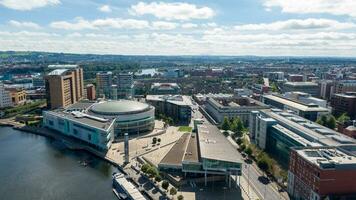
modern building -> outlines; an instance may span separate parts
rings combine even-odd
[[[32,77],[32,86],[35,88],[41,88],[45,87],[45,81],[43,76],[39,75],[40,76],[36,76]]]
[[[329,100],[331,97],[332,92],[333,94],[334,82],[334,81],[329,80],[325,80],[320,82],[320,97],[324,99]]]
[[[295,114],[305,118],[309,120],[316,121],[320,115],[328,114],[330,111],[326,108],[313,103],[305,103],[299,100],[290,99],[276,94],[270,94],[268,95],[263,95],[262,99],[263,103],[264,103],[278,109],[287,110],[292,112]]]
[[[131,73],[122,73],[118,74],[117,79],[117,94],[119,99],[132,99],[134,90],[133,73],[129,72]]]
[[[288,166],[289,158],[289,154],[292,147],[304,147],[327,146],[339,146],[343,145],[356,144],[356,140],[304,118],[278,109],[273,109],[269,110],[263,110],[251,112],[250,116],[249,127],[251,141],[263,150],[264,150],[277,160],[283,166]]]
[[[314,97],[318,97],[319,95],[319,87],[317,83],[311,82],[285,82],[282,86],[282,91],[283,93],[290,92],[295,92],[297,91],[311,94]]]
[[[261,102],[255,100],[249,97],[238,97],[216,98],[208,98],[204,106],[207,113],[218,123],[222,123],[225,117],[231,118],[235,117],[239,117],[243,121],[245,125],[248,125],[249,115],[251,111],[270,108],[269,106]]]
[[[83,70],[76,65],[65,65],[61,68],[62,65],[49,65],[49,69],[55,69],[45,76],[45,82],[46,92],[47,106],[52,109],[59,108],[64,108],[70,105],[79,101],[84,97],[83,74]]]
[[[331,99],[332,113],[337,116],[338,116],[344,113],[348,113],[346,114],[352,119],[356,119],[356,92],[346,92],[348,93],[338,94],[334,94]]]
[[[265,77],[266,77],[273,81],[280,81],[284,80],[284,72],[267,72],[266,74],[265,72]]]
[[[180,94],[181,90],[177,83],[153,83],[151,87],[151,91],[150,94],[159,95],[166,95],[170,94],[172,95],[176,94]]]
[[[111,93],[111,89],[113,82],[113,77],[112,72],[98,72],[96,75],[96,88],[98,97],[112,98]]]
[[[43,125],[48,128],[55,130],[64,135],[72,137],[77,139],[91,147],[92,147],[101,151],[105,151],[109,149],[114,139],[114,133],[115,119],[109,119],[103,118],[80,111],[72,110],[57,109],[57,110],[43,112]],[[76,106],[80,106],[78,102]]]
[[[13,106],[11,98],[9,91],[7,91],[4,84],[0,82],[0,108],[4,108]]]
[[[288,81],[293,82],[303,82],[304,78],[304,76],[299,74],[289,74],[288,77]]]
[[[191,115],[192,109],[191,110],[192,103],[191,98],[188,96],[176,95],[147,95],[146,98],[146,102],[155,107],[156,114],[163,114],[170,117],[175,121],[178,122],[189,123],[191,119]]]
[[[116,138],[122,137],[124,133],[128,133],[131,135],[136,135],[149,132],[153,130],[155,122],[154,121],[154,107],[147,104],[134,101],[124,100],[120,100],[118,101],[102,101],[100,102],[84,101],[74,104],[65,109],[59,109],[52,111],[54,112],[48,111],[45,113],[55,113],[65,119],[74,111],[78,111],[77,115],[81,114],[84,116],[88,116],[92,119],[98,119],[98,121],[113,121],[114,123],[113,129]]]
[[[198,125],[197,133],[184,133],[163,158],[158,165],[159,170],[169,172],[180,172],[184,173],[184,176],[205,176],[205,183],[207,183],[207,177],[211,175],[223,175],[230,179],[230,175],[241,175],[241,168],[242,162],[235,149],[229,141],[225,137],[215,125],[205,124]]]
[[[288,192],[293,199],[310,199],[314,200],[331,199],[356,199],[356,155],[355,157],[356,148],[355,144],[350,146],[340,147],[318,147],[296,148],[291,151],[289,168],[288,173]]]
[[[326,100],[314,97],[313,98],[310,94],[301,92],[289,92],[284,94],[283,95],[283,96],[289,99],[295,100],[301,102],[305,104],[315,104],[321,107],[327,108],[327,102]]]
[[[356,80],[343,80],[336,82],[336,83],[334,87],[333,94],[343,93],[350,92],[356,92]]]
[[[88,84],[86,87],[86,96],[88,100],[95,100],[96,98],[96,90],[94,85],[92,84]]]
[[[22,88],[8,88],[4,89],[7,90],[9,92],[12,103],[13,106],[20,105],[24,104],[26,102],[26,98],[27,94],[25,90]]]

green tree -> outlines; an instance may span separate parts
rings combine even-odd
[[[239,145],[241,145],[243,142],[242,138],[238,137],[236,140],[236,143]]]
[[[167,190],[169,186],[169,182],[165,180],[164,180],[161,185],[163,189]]]
[[[157,182],[161,182],[162,180],[161,176],[159,175],[158,174],[155,178],[156,183]]]
[[[230,122],[228,118],[229,117],[224,117],[223,124],[222,122],[221,128],[226,131],[230,129]]]
[[[177,199],[180,200],[184,200],[184,199],[183,195],[178,195]]]
[[[239,149],[241,150],[239,151],[244,151],[246,147],[247,146],[243,143],[241,144]]]
[[[250,146],[250,145],[244,150],[247,155],[250,156],[251,156],[253,152],[252,153],[252,148]]]
[[[331,115],[327,121],[325,125],[329,128],[331,129],[335,129],[336,127],[336,121],[335,117]]]
[[[170,190],[170,195],[174,196],[175,195],[177,194],[177,191],[173,186]]]
[[[351,119],[350,118],[347,114],[348,113],[344,113],[338,117],[337,120],[339,122],[343,124]]]
[[[150,166],[147,170],[147,174],[149,174],[149,177],[152,178],[157,176],[158,174],[158,172],[156,168],[152,166]]]
[[[243,133],[243,132],[245,128],[243,124],[243,123],[239,117],[237,117],[236,120],[237,127],[236,128],[236,132],[235,132],[237,135],[237,137],[242,137]]]
[[[151,166],[148,164],[146,163],[141,166],[141,170],[143,173],[147,173],[147,171]]]
[[[265,158],[261,158],[263,159],[259,159],[257,162],[258,167],[262,170],[266,172],[269,168],[269,164],[267,159]]]
[[[156,136],[155,138],[154,136],[152,139],[152,144],[156,144],[157,140]]]

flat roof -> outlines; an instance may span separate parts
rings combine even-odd
[[[80,67],[77,65],[72,65],[66,64],[60,65],[61,64],[57,65],[48,65],[48,68],[55,68],[59,69],[60,68],[65,69],[63,68],[67,69],[71,69]]]
[[[48,75],[52,76],[59,75],[63,75],[66,71],[67,73],[68,69],[56,69],[54,70],[49,73],[48,74]]]
[[[285,82],[284,85],[297,86],[318,86],[318,84],[313,82]]]
[[[198,163],[199,161],[198,148],[197,139],[196,135],[192,134],[191,133],[189,140],[188,146],[187,147],[183,160],[189,162],[193,162]]]
[[[115,176],[115,180],[121,185],[122,189],[124,189],[130,197],[136,200],[146,200],[146,199],[138,189],[130,182],[123,176]]]
[[[307,111],[324,112],[329,112],[329,110],[323,107],[321,107],[317,105],[310,106],[310,104],[306,104],[299,102],[298,102],[281,97],[274,95],[263,95],[263,98],[267,98],[278,102],[283,104],[289,107],[292,107],[302,111]]]
[[[106,131],[110,128],[115,121],[115,119],[106,119],[102,118],[92,115],[84,113],[83,112],[84,115],[80,117],[76,116],[73,112],[68,112],[59,109],[59,110],[48,111],[44,111],[50,114],[54,115],[58,117],[64,118],[83,125],[92,127]]]
[[[237,151],[227,139],[220,131],[216,126],[208,124],[201,124],[203,125],[198,125],[198,136],[199,140],[200,154],[201,158],[206,159],[217,160],[236,163],[240,163],[242,162],[239,156],[238,155]]]
[[[184,133],[172,147],[169,151],[163,158],[160,162],[159,165],[168,165],[172,166],[173,165],[179,167],[183,166],[182,165],[182,161],[186,151],[187,146],[189,142],[191,133]]]
[[[181,95],[147,95],[146,98],[147,101],[166,101],[173,104],[184,106],[191,106],[192,104],[192,102],[189,96]]]

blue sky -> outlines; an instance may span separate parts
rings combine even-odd
[[[174,1],[170,0],[154,1],[117,0],[0,0],[0,50],[39,51],[78,53],[160,55],[243,55],[284,56],[356,56],[356,1],[352,0],[206,0]]]

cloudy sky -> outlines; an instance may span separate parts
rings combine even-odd
[[[191,0],[179,1],[163,0],[159,1],[113,0],[0,0],[0,50],[37,51],[110,54],[169,55],[217,55],[310,56],[356,56],[356,0]]]

